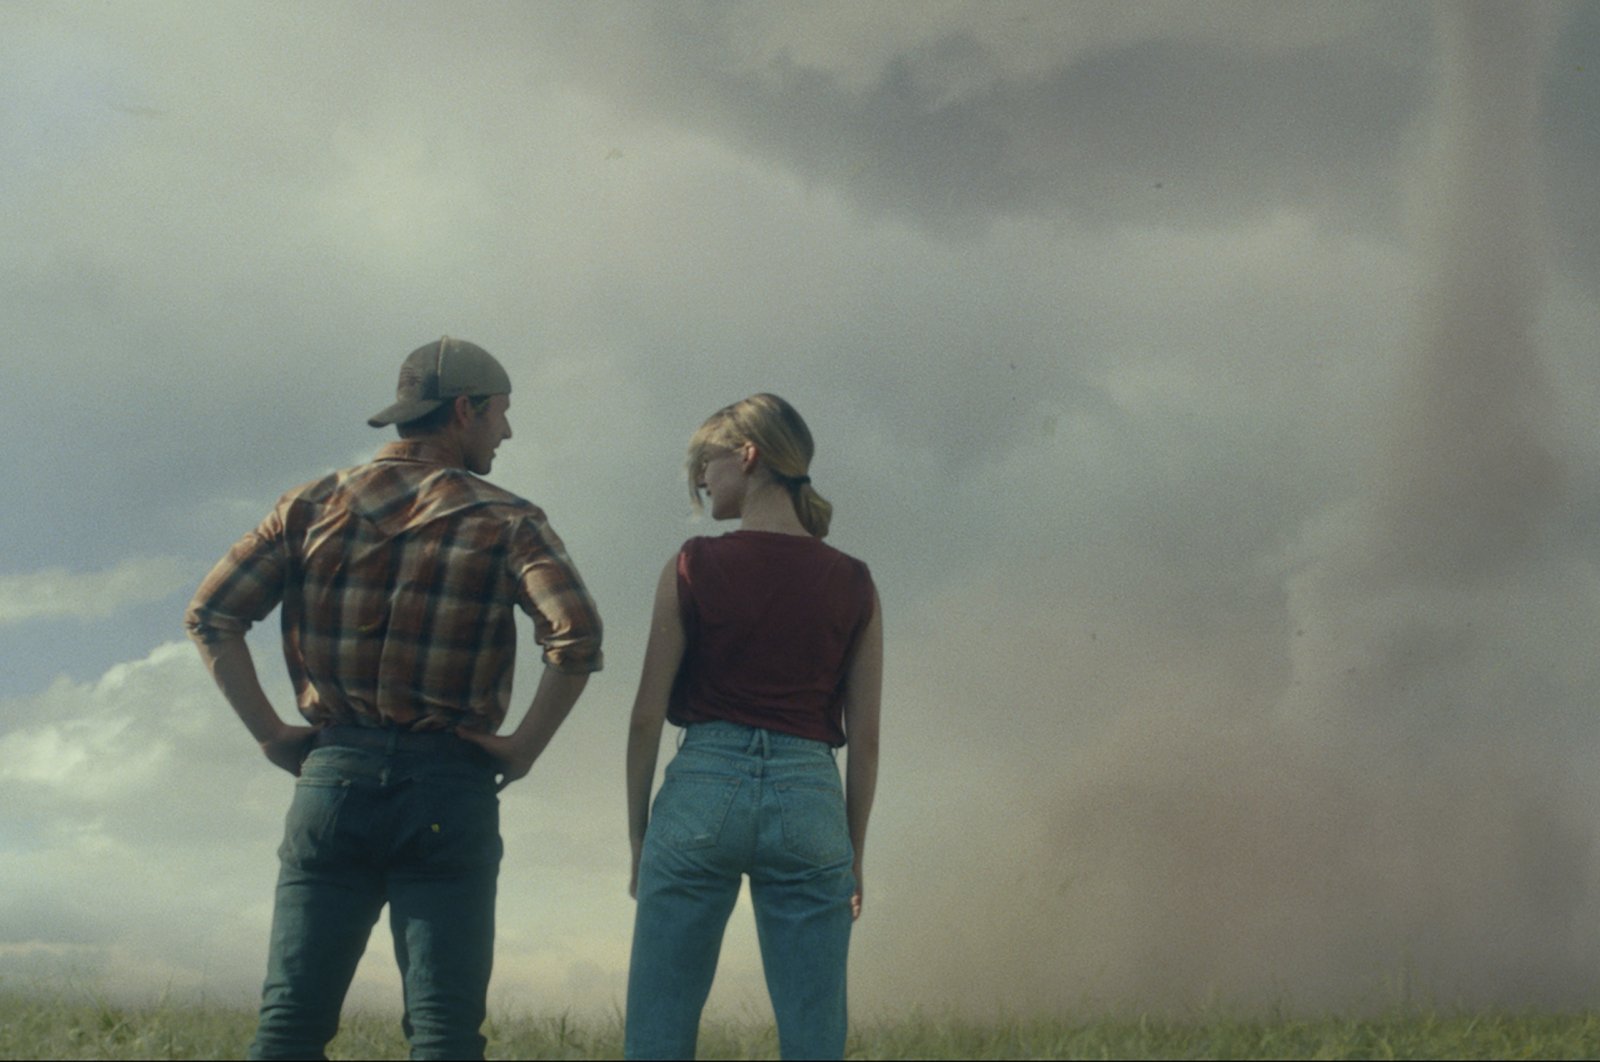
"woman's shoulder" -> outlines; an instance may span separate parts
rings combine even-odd
[[[697,571],[707,563],[716,563],[716,546],[722,536],[694,536],[685,540],[673,556],[668,566],[675,568],[680,578],[687,578],[692,571]]]
[[[719,540],[720,536],[692,536],[684,541],[673,556],[679,560],[702,553]]]
[[[816,546],[823,554],[832,558],[838,562],[857,570],[864,575],[869,575],[869,568],[865,561],[858,557],[820,539],[812,539]]]
[[[737,563],[736,558],[747,558],[758,563],[762,557],[769,563],[789,563],[798,554],[804,554],[820,560],[825,568],[850,571],[858,578],[870,584],[872,578],[868,565],[857,557],[812,536],[739,529],[715,536],[695,536],[685,540],[676,555],[680,564],[703,559],[725,559]]]

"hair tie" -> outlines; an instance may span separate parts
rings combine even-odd
[[[807,475],[803,475],[791,478],[791,482],[797,487],[807,485],[811,483],[811,478]]]

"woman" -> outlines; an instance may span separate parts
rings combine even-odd
[[[693,434],[688,460],[690,494],[698,509],[702,489],[709,494],[714,519],[740,519],[739,530],[716,538],[691,538],[661,573],[640,685],[632,715],[627,765],[636,921],[628,990],[626,1051],[629,1058],[692,1058],[726,923],[747,873],[783,1058],[841,1058],[846,1036],[846,960],[851,926],[862,907],[862,857],[876,779],[883,633],[875,591],[867,566],[824,543],[832,508],[810,485],[811,435],[797,412],[777,395],[759,394],[718,411]],[[685,729],[651,813],[650,798],[664,718]],[[848,738],[847,786],[843,792],[833,754]]]

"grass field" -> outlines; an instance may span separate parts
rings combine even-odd
[[[1201,1016],[1184,1021],[1134,1017],[1073,1016],[975,1021],[922,1013],[894,1020],[868,1019],[853,1029],[848,1053],[851,1058],[1018,1058],[1297,1058],[1301,1059],[1392,1058],[1592,1058],[1600,1056],[1600,1014],[1458,1013],[1411,1011],[1364,1019]],[[89,1058],[126,1059],[241,1058],[253,1030],[254,1016],[249,1009],[167,1002],[121,1007],[81,993],[16,993],[0,985],[0,1058]],[[620,1058],[621,1019],[576,1020],[565,1016],[500,1016],[492,1018],[486,1029],[490,1058]],[[405,1046],[394,1016],[351,1013],[329,1051],[333,1058],[405,1058]],[[775,1035],[769,1026],[708,1021],[701,1036],[700,1058],[778,1058]]]

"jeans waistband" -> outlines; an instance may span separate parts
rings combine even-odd
[[[482,749],[460,739],[450,730],[422,731],[407,731],[392,727],[367,727],[355,725],[332,725],[319,730],[312,741],[313,747],[340,747],[368,749],[390,753],[398,752],[420,754],[431,758],[456,760],[487,765],[491,760]]]
[[[770,756],[774,750],[798,751],[825,753],[831,757],[835,751],[828,743],[814,739],[722,720],[689,724],[684,728],[680,747],[692,744],[707,744],[733,749],[754,755]]]

